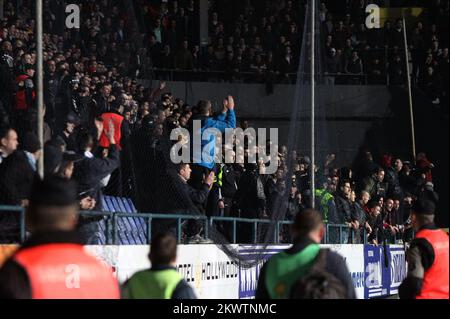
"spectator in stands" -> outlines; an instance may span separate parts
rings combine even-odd
[[[392,198],[394,197],[398,197],[402,196],[402,193],[400,185],[398,173],[402,168],[403,164],[401,160],[397,159],[395,162],[395,167],[392,166],[392,155],[384,155],[382,159],[382,166],[385,170],[385,180],[388,185],[388,191],[386,195]]]
[[[183,191],[187,194],[188,198],[192,201],[199,211],[204,213],[207,199],[214,182],[215,174],[214,172],[209,173],[203,180],[202,187],[201,189],[196,189],[190,186],[188,183],[191,178],[192,171],[189,164],[183,163],[179,165],[178,171],[178,175],[180,180],[183,187]]]
[[[368,64],[367,73],[369,77],[369,84],[381,84],[385,83],[384,77],[385,75],[385,69],[380,60],[378,57],[374,57],[371,62]]]
[[[13,128],[9,127],[0,127],[0,166],[5,159],[16,151],[19,144],[18,139],[17,133],[16,132]]]
[[[175,67],[176,69],[185,70],[193,70],[194,68],[194,59],[192,53],[189,49],[189,45],[188,41],[183,41],[181,45],[181,49],[178,52],[175,59]]]
[[[95,258],[85,252],[80,240],[75,232],[78,213],[77,208],[77,189],[73,183],[57,178],[51,178],[43,182],[39,180],[34,184],[30,199],[30,206],[27,212],[27,223],[32,236],[3,266],[0,270],[0,298],[5,299],[103,299],[120,299],[119,284],[113,276],[111,269],[105,266]],[[68,284],[67,273],[70,265],[75,265],[79,268],[78,277],[79,283],[75,286]]]
[[[352,190],[351,187],[351,183],[347,180],[343,180],[341,183],[340,189],[335,199],[336,205],[336,209],[338,213],[339,218],[338,225],[345,225],[349,228],[354,228],[354,224],[353,226],[352,223],[357,220],[352,220],[354,215],[352,214],[350,198]],[[342,238],[340,238],[340,243],[344,244],[348,243],[350,233],[349,229],[342,229]]]
[[[433,163],[427,158],[426,154],[421,152],[417,156],[417,166],[420,170],[421,174],[425,174],[425,181],[428,182],[433,182],[432,170],[435,167]]]
[[[405,65],[400,55],[396,55],[393,60],[389,63],[389,69],[390,83],[393,85],[404,85],[405,83],[405,76],[406,72],[405,69]]]
[[[347,74],[356,75],[362,75],[364,71],[363,69],[363,65],[361,59],[360,59],[357,51],[353,51],[351,57],[347,62],[345,67],[345,71]],[[360,78],[356,77],[352,77],[350,81],[354,84],[359,84],[362,82]]]
[[[387,199],[382,213],[384,225],[385,233],[385,235],[387,238],[388,243],[395,243],[395,241],[396,237],[400,230],[399,231],[398,223],[399,225],[398,217],[396,213],[396,210],[394,210],[394,200],[389,198],[390,199]]]
[[[193,289],[178,272],[176,268],[177,252],[177,239],[171,234],[161,234],[152,239],[149,257],[152,267],[151,269],[139,272],[131,277],[124,285],[122,289],[122,299],[165,299],[182,300],[197,299],[196,295]]]
[[[38,137],[31,133],[27,133],[21,141],[22,149],[16,151],[6,158],[0,167],[0,203],[8,205],[15,205],[24,207],[28,206],[32,183],[37,176],[37,163],[42,153],[42,149]]]
[[[236,195],[236,199],[239,210],[239,217],[244,218],[254,218],[252,219],[262,218],[266,212],[266,205],[267,199],[264,190],[264,186],[257,164],[246,163],[244,172],[240,179],[238,186],[238,191]],[[240,242],[247,243],[251,243],[253,239],[251,237],[251,225],[242,225],[241,223],[239,234],[241,235]]]
[[[371,175],[373,176],[366,177],[364,180],[364,190],[368,192],[372,198],[378,196],[382,197],[386,197],[388,190],[388,185],[385,181],[385,171],[384,169],[380,167]]]
[[[181,193],[187,198],[188,198],[199,213],[204,215],[209,194],[213,186],[215,177],[215,173],[211,172],[203,178],[202,185],[200,188],[194,188],[188,184],[191,178],[192,171],[189,164],[181,163],[178,167],[178,174]],[[187,226],[187,236],[189,237],[188,242],[193,243],[205,243],[204,239],[200,235],[204,226],[198,221],[189,220]],[[172,233],[175,228],[172,223]]]
[[[204,132],[209,129],[216,129],[225,134],[225,129],[235,129],[236,127],[235,102],[233,96],[228,96],[223,102],[223,108],[221,113],[216,117],[211,117],[212,113],[212,105],[210,101],[200,101],[197,106],[198,114],[191,119],[189,126],[193,136],[196,134],[202,137]],[[190,184],[196,189],[200,189],[204,176],[206,176],[215,168],[215,147],[211,148],[210,153],[205,157],[202,153],[203,148],[207,145],[215,145],[216,138],[214,134],[209,134],[209,138],[205,140],[203,137],[201,147],[201,153],[194,149],[193,158],[194,164],[192,168],[193,173]],[[194,132],[194,123],[201,124],[200,131]]]
[[[367,219],[366,214],[363,208],[360,203],[356,199],[356,194],[354,190],[352,190],[350,196],[350,207],[352,214],[352,223],[351,227],[354,232],[351,238],[353,239],[352,244],[364,244],[363,231],[366,226]]]
[[[327,55],[326,60],[325,75],[331,75],[326,77],[327,81],[328,84],[333,85],[334,85],[335,81],[335,75],[339,74],[341,71],[341,64],[340,57],[336,55],[336,50],[335,48],[331,48],[330,53]]]
[[[101,194],[102,196],[102,188],[108,184],[104,179],[109,179],[110,175],[119,167],[120,163],[119,151],[117,149],[115,138],[115,131],[113,126],[111,125],[106,135],[111,146],[107,151],[107,156],[93,154],[94,150],[94,138],[87,132],[81,134],[79,138],[79,147],[81,154],[85,157],[80,162],[76,163],[73,178],[78,184],[79,195],[85,197],[89,196],[96,200],[96,205],[95,210],[99,211],[102,207]],[[96,222],[99,218],[83,218],[79,222],[79,230],[85,241],[94,244],[96,240],[93,235],[97,232],[99,226]]]
[[[324,180],[321,183],[319,180],[319,187],[316,188],[316,202],[317,200],[316,206],[320,213],[321,213],[322,219],[326,224],[331,223],[338,223],[338,216],[336,210],[336,205],[333,194],[336,192],[333,186],[332,188],[332,183]]]
[[[381,214],[381,207],[379,202],[373,201],[368,204],[369,212],[367,217],[368,241],[369,243],[377,245],[382,243],[383,224],[383,220]]]
[[[95,105],[95,117],[100,116],[105,113],[111,110],[111,103],[116,100],[116,96],[112,95],[111,96],[112,88],[110,84],[103,84],[101,91],[94,97]]]
[[[442,91],[441,84],[441,79],[438,73],[435,72],[434,68],[430,66],[426,69],[426,73],[423,76],[421,80],[421,86],[422,88],[425,92],[430,101],[435,105],[439,105],[440,103],[441,95]]]
[[[325,228],[318,212],[313,210],[307,210],[296,216],[291,232],[294,239],[294,246],[286,251],[273,257],[265,264],[261,270],[256,291],[256,299],[287,299],[291,298],[296,284],[308,271],[318,257],[322,253],[326,254],[326,261],[324,270],[336,279],[339,285],[343,290],[343,294],[338,298],[351,299],[355,299],[356,295],[353,286],[353,282],[350,276],[344,259],[336,253],[329,251],[321,251],[319,246],[325,234]],[[292,265],[287,268],[286,265]]]

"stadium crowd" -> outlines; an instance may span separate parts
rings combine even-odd
[[[193,1],[172,1],[160,4],[150,0],[142,0],[144,28],[148,40],[147,53],[150,58],[149,65],[156,69],[176,70],[175,77],[181,80],[197,78],[199,71],[210,72],[201,79],[236,82],[291,83],[296,77],[302,43],[305,8],[305,1],[210,1],[209,41],[205,48],[201,48],[196,30],[199,13],[193,9]],[[321,1],[319,15],[324,53],[324,61],[327,83],[350,84],[380,84],[403,85],[406,80],[406,70],[404,48],[403,25],[402,20],[387,20],[380,28],[368,29],[366,25],[366,6],[372,2],[383,6],[385,1]],[[441,98],[448,95],[448,24],[449,1],[423,1],[402,3],[398,1],[390,5],[412,7],[416,6],[427,8],[429,14],[423,14],[414,25],[408,26],[408,42],[411,52],[412,71],[414,83],[426,92],[435,104],[439,104]],[[154,71],[154,76],[167,79],[172,72]],[[193,71],[186,74],[179,78],[180,72]]]
[[[160,11],[148,8],[143,11],[157,18],[148,39],[148,47],[137,47],[129,40],[135,36],[128,27],[123,0],[85,1],[82,12],[85,17],[81,29],[64,31],[56,11],[63,1],[46,1],[47,20],[44,41],[44,60],[45,66],[44,89],[45,110],[44,145],[40,145],[37,135],[37,122],[35,73],[36,55],[31,1],[24,1],[19,15],[11,1],[5,1],[5,9],[0,31],[0,204],[28,207],[32,181],[37,177],[37,164],[44,150],[45,176],[55,175],[78,182],[79,207],[86,211],[102,211],[102,195],[135,197],[135,167],[133,171],[134,138],[143,132],[150,135],[155,150],[163,141],[168,143],[170,134],[175,127],[190,128],[193,119],[201,119],[203,124],[223,129],[237,127],[234,110],[240,103],[229,96],[213,118],[212,104],[206,100],[192,106],[171,94],[164,81],[154,88],[145,88],[138,80],[142,53],[159,54],[161,49],[175,52],[182,60],[190,55],[192,37],[180,42],[171,37],[177,27],[172,18],[191,14],[193,1],[188,2],[184,11],[172,1]],[[402,239],[409,228],[410,207],[415,200],[424,196],[437,203],[438,197],[433,187],[432,173],[433,165],[422,152],[412,163],[389,154],[377,160],[369,152],[363,153],[357,167],[335,167],[336,155],[332,154],[316,168],[317,179],[317,205],[327,223],[347,226],[342,238],[332,237],[330,241],[361,242],[366,234],[370,242],[379,243],[386,239]],[[283,209],[288,220],[310,206],[311,189],[309,171],[310,159],[299,151],[288,152],[287,146],[279,146],[279,167],[275,175],[263,175],[264,164],[227,164],[198,167],[184,164],[177,167],[183,187],[198,211],[209,216],[229,216],[267,219],[274,215],[273,209]],[[230,66],[230,62],[216,63],[221,59],[247,59],[246,65],[257,64],[258,72],[265,69],[261,67],[270,56],[270,51],[283,53],[284,67],[272,70],[287,75],[292,69],[287,60],[293,63],[298,59],[298,22],[299,14],[293,0],[274,7],[261,4],[264,12],[278,12],[261,21],[245,22],[261,7],[247,0],[243,16],[231,30],[233,34],[240,30],[242,37],[234,35],[235,46],[223,28],[232,26],[226,21],[230,17],[212,5],[210,56],[214,65]],[[330,26],[332,47],[355,53],[345,49],[350,30],[348,20],[342,24],[337,20],[340,31],[334,29],[335,21],[327,11],[324,26]],[[444,41],[436,29],[436,36],[441,42],[433,41],[434,49],[430,63],[448,63],[448,50],[441,50]],[[80,230],[88,237],[94,230],[95,219],[81,219]],[[240,232],[239,242],[251,242],[251,233],[244,230]],[[198,226],[188,229],[189,236],[200,241]],[[281,208],[274,203],[288,193],[288,205]],[[239,126],[244,129],[250,127],[249,121],[241,120]],[[145,176],[159,184],[161,175]],[[289,157],[296,163],[291,170],[287,166]],[[259,38],[254,35],[264,29],[267,33]],[[178,42],[184,46],[179,52],[176,48]],[[249,45],[248,49],[239,48],[239,45]],[[233,47],[233,54],[225,53]],[[149,50],[155,44],[159,49]],[[160,61],[168,61],[163,55]]]

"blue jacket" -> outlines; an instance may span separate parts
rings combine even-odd
[[[216,129],[224,134],[226,129],[236,129],[236,115],[234,110],[230,110],[226,113],[222,113],[214,117],[208,117],[200,115],[193,118],[191,125],[192,139],[195,137],[195,134],[202,136],[207,129]],[[194,147],[192,152],[193,158],[193,164],[205,167],[211,170],[215,167],[215,150],[216,136],[213,134],[209,134],[206,139],[201,141],[201,149],[199,153]],[[193,132],[193,121],[197,121],[201,121],[201,132]],[[202,152],[204,151],[209,156],[202,156]],[[193,142],[191,139],[191,144],[193,147]]]

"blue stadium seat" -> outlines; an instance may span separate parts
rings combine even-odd
[[[117,228],[117,245],[147,245],[147,227],[146,220],[142,218],[132,217],[121,217],[117,219],[118,230]],[[122,198],[107,196],[102,197],[103,207],[103,211],[111,213],[115,213],[136,214],[137,211],[131,199],[127,198]],[[106,221],[102,220],[100,223],[100,227],[104,234],[107,232]],[[106,245],[106,235],[104,239]],[[108,230],[112,233],[112,230]]]

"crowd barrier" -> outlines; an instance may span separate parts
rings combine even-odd
[[[130,201],[126,199],[111,198],[105,197],[103,206],[109,211],[99,212],[80,212],[80,216],[84,221],[89,220],[97,225],[97,229],[88,244],[95,245],[144,245],[150,243],[153,233],[153,220],[173,221],[175,226],[177,239],[179,244],[183,243],[183,222],[190,220],[197,220],[204,224],[204,232],[203,236],[207,239],[212,228],[219,223],[228,223],[232,224],[230,243],[237,244],[237,225],[252,224],[252,244],[282,244],[282,232],[288,233],[287,228],[293,222],[289,221],[277,221],[266,219],[256,219],[217,217],[208,217],[201,215],[155,214],[138,213]],[[0,206],[0,244],[11,243],[22,243],[26,238],[25,213],[24,208],[7,206]],[[322,244],[346,244],[348,239],[347,234],[352,238],[354,237],[353,231],[349,231],[348,225],[327,224],[326,229],[326,235]],[[272,226],[272,234],[268,235],[269,240],[263,243],[258,235],[264,225],[266,231]],[[18,214],[19,219],[13,218],[14,222],[6,227],[2,222],[2,215]],[[365,234],[362,243],[367,243]]]

